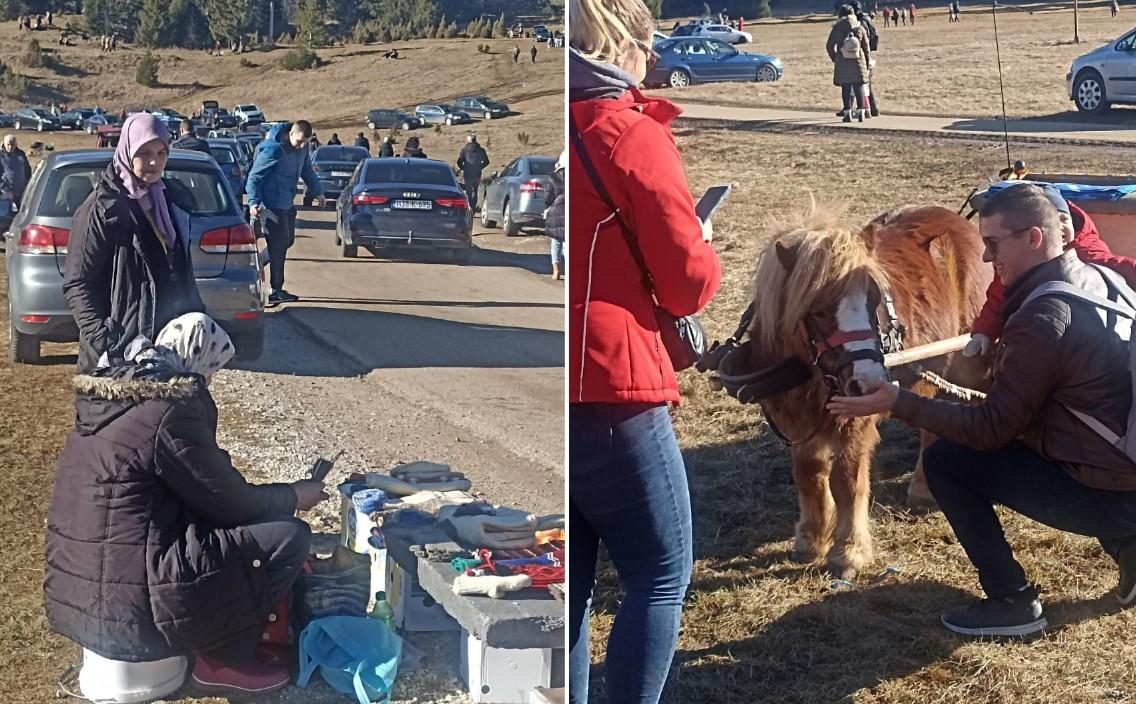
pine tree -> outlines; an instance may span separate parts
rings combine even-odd
[[[507,26],[504,12],[502,12],[497,21],[492,25],[492,36],[505,37],[507,32]]]
[[[83,14],[90,32],[96,35],[117,33],[121,39],[129,40],[133,39],[138,20],[138,6],[130,2],[119,2],[115,0],[83,0]]]
[[[164,47],[170,44],[169,30],[171,18],[169,0],[144,0],[139,15],[139,23],[136,35],[137,43],[147,47]]]
[[[298,41],[303,42],[311,46],[323,46],[328,40],[328,34],[326,28],[327,15],[326,10],[321,0],[303,0],[295,23],[297,28],[298,36]]]
[[[204,14],[207,19],[210,33],[224,44],[241,39],[245,35],[253,33],[260,24],[262,6],[259,0],[202,0]]]

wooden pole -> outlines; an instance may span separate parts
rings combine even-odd
[[[971,339],[970,335],[966,334],[913,347],[885,355],[884,360],[884,367],[891,368],[901,366],[915,362],[949,354],[962,350]]]
[[[1073,4],[1074,18],[1074,43],[1079,43],[1079,16],[1078,12],[1079,6],[1079,0],[1074,0]]]

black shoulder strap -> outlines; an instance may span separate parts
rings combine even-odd
[[[619,209],[615,204],[603,184],[583,144],[582,137],[572,114],[569,110],[570,126],[570,137],[584,167],[597,193],[612,211],[632,255],[641,271],[645,285],[650,293],[654,296],[655,290],[652,277],[632,232],[621,216]]]

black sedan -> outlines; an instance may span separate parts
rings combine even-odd
[[[213,129],[222,128],[238,128],[240,123],[238,118],[222,108],[214,108],[205,112],[203,116],[203,120],[206,125]]]
[[[14,126],[15,130],[33,129],[41,132],[51,130],[57,130],[61,128],[59,118],[53,115],[45,109],[39,108],[21,108],[14,114]]]
[[[113,115],[104,113],[101,113],[90,116],[84,123],[84,127],[88,134],[94,135],[97,134],[100,127],[121,127],[122,122],[117,115]]]
[[[84,130],[86,127],[86,120],[95,115],[94,109],[75,108],[62,114],[59,119],[63,128],[74,130]]]
[[[336,203],[336,244],[342,246],[343,257],[356,258],[360,245],[375,252],[381,247],[445,249],[453,262],[467,263],[472,255],[472,218],[469,204],[450,167],[444,162],[426,159],[368,158],[354,173]]]
[[[360,162],[368,158],[369,152],[366,148],[349,146],[322,146],[316,150],[312,158],[312,166],[322,187],[323,195],[329,199],[338,198]],[[308,194],[306,186],[303,201],[305,206],[310,206],[314,197]]]

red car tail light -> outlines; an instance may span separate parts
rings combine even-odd
[[[66,229],[49,227],[41,225],[27,225],[21,231],[18,243],[18,249],[21,253],[30,254],[67,254],[70,231]]]
[[[19,316],[22,322],[37,324],[42,324],[50,322],[50,316],[28,315]]]
[[[248,225],[242,224],[232,227],[220,228],[208,231],[203,234],[200,241],[200,248],[205,252],[211,254],[220,254],[246,252],[257,252],[255,233]]]
[[[388,203],[391,199],[389,197],[369,194],[356,194],[352,200],[354,205],[379,205]]]
[[[439,198],[434,201],[438,206],[443,207],[456,208],[469,210],[469,202],[464,198]]]
[[[546,189],[540,182],[533,180],[520,185],[519,189],[521,193],[542,192]]]

